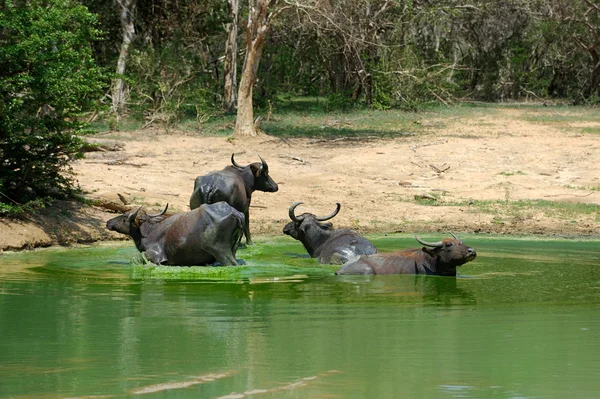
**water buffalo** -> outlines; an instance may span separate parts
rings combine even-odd
[[[185,266],[198,265],[209,265],[217,261],[222,265],[237,265],[235,254],[241,237],[244,224],[244,215],[223,201],[212,204],[204,204],[194,210],[169,216],[165,215],[168,205],[160,214],[149,214],[140,207],[109,220],[106,225],[109,230],[115,231],[132,237],[138,250],[144,254],[148,260],[156,264]]]
[[[209,204],[221,201],[225,201],[239,211],[243,213],[245,217],[244,234],[246,237],[246,244],[252,244],[249,226],[249,210],[252,193],[256,190],[267,192],[278,192],[278,185],[269,175],[268,165],[259,154],[260,162],[252,163],[246,166],[241,166],[236,163],[232,154],[231,158],[232,166],[227,166],[222,170],[209,173],[209,174],[197,177],[194,184],[194,190],[190,198],[190,209],[197,209],[201,204]]]
[[[344,264],[335,274],[341,275],[346,274],[421,274],[447,276],[456,276],[456,267],[475,259],[477,253],[474,249],[463,244],[459,238],[451,233],[454,238],[446,238],[437,242],[426,242],[415,236],[416,240],[424,246],[420,249],[411,249],[390,253],[381,253],[373,255],[364,255],[351,260]]]
[[[337,209],[330,214],[324,217],[318,217],[310,213],[305,213],[295,216],[295,208],[303,202],[294,202],[289,209],[289,216],[292,221],[287,224],[282,232],[302,242],[310,256],[318,259],[320,263],[329,264],[341,264],[356,256],[366,254],[376,254],[377,250],[372,243],[353,230],[347,229],[333,229],[332,223],[320,223],[331,219],[337,215],[341,207],[340,203],[337,203]]]

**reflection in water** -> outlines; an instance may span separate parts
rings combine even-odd
[[[508,243],[504,246],[483,240],[475,245],[481,257],[461,269],[464,278],[401,275],[391,276],[337,276],[311,259],[286,257],[284,264],[275,254],[297,251],[275,241],[273,253],[258,245],[245,253],[249,265],[233,278],[203,279],[188,273],[159,278],[151,271],[141,272],[119,261],[136,255],[129,247],[105,247],[4,255],[0,260],[0,397],[111,397],[175,395],[184,398],[282,397],[399,398],[563,397],[588,399],[597,393],[600,319],[600,267],[600,247],[595,243]],[[496,250],[519,256],[484,256]]]
[[[432,305],[445,306],[450,306],[476,304],[475,295],[469,292],[468,283],[463,283],[462,278],[451,278],[435,276],[409,275],[353,276],[336,276],[336,281],[347,283],[342,293],[345,301],[351,302],[368,300],[372,301],[378,298],[387,303],[402,302],[412,303],[417,306],[428,306]]]
[[[261,394],[268,394],[287,391],[295,391],[298,389],[307,387],[313,382],[319,379],[334,374],[341,372],[337,370],[328,370],[328,371],[312,376],[301,378],[301,379],[268,389],[252,389],[241,393],[233,392],[227,395],[218,397],[218,399],[240,399],[251,395],[255,398],[254,394],[260,397]]]
[[[147,394],[178,389],[186,388],[201,384],[208,382],[212,382],[216,380],[230,376],[233,373],[229,372],[221,372],[219,373],[213,373],[199,376],[189,380],[185,381],[171,382],[159,384],[150,385],[145,387],[137,388],[131,391],[131,393],[136,394]]]

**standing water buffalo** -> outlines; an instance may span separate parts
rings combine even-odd
[[[342,206],[337,202],[337,209],[330,214],[324,217],[318,217],[309,213],[304,213],[298,216],[295,215],[295,208],[303,202],[294,202],[289,209],[289,216],[292,221],[284,227],[283,233],[288,235],[302,242],[310,256],[318,259],[320,263],[329,264],[341,264],[356,256],[366,254],[376,254],[377,250],[372,243],[353,230],[347,229],[333,229],[332,223],[320,223],[331,219],[336,216]]]
[[[446,238],[438,242],[426,242],[415,236],[416,240],[425,247],[418,249],[411,249],[398,252],[361,256],[351,260],[343,265],[335,274],[341,275],[346,274],[421,274],[447,276],[456,276],[456,267],[475,259],[477,253],[474,249],[463,244],[459,238],[451,233],[454,238]]]
[[[244,214],[245,218],[244,233],[246,237],[246,244],[252,244],[249,226],[249,210],[252,193],[256,190],[267,192],[278,192],[278,185],[269,175],[268,165],[259,154],[260,162],[252,163],[246,166],[241,166],[236,163],[232,154],[231,158],[232,166],[227,166],[223,170],[212,172],[206,175],[197,177],[194,184],[194,190],[190,198],[190,207],[192,210],[197,208],[202,204],[209,204],[221,201],[225,201],[233,207]]]
[[[222,265],[238,265],[235,255],[244,224],[244,215],[223,201],[213,204],[205,204],[192,211],[175,214],[171,216],[165,216],[168,204],[160,214],[149,214],[140,207],[109,220],[106,225],[109,230],[115,231],[132,237],[138,250],[144,254],[148,260],[156,264],[185,266],[200,265],[210,265],[217,261]]]

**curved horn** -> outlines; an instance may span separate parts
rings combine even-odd
[[[234,153],[232,153],[231,160],[232,165],[238,168],[244,168],[241,165],[237,164],[235,160],[234,159]]]
[[[167,210],[169,206],[168,202],[162,212],[161,212],[157,214],[148,214],[149,217],[156,217],[164,215],[164,214]]]
[[[330,219],[331,219],[337,215],[341,208],[341,205],[338,201],[336,204],[336,210],[335,210],[330,214],[324,217],[316,217],[314,218],[318,221],[326,221]]]
[[[460,238],[451,232],[449,232],[449,233],[452,237],[458,241],[461,241]]]
[[[260,159],[262,163],[262,166],[264,171],[268,171],[268,166],[266,162],[259,154],[258,156]]]
[[[302,216],[296,216],[295,213],[295,208],[301,204],[303,204],[303,202],[293,202],[289,208],[289,216],[292,221],[296,222],[300,222],[305,218]]]
[[[135,211],[128,216],[128,220],[129,222],[133,222],[135,219],[138,213],[142,207],[143,206],[139,206]]]
[[[443,243],[441,241],[435,242],[428,242],[421,239],[417,236],[415,234],[415,239],[421,244],[425,246],[434,247],[440,248],[443,247]]]

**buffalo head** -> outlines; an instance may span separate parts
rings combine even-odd
[[[106,226],[108,230],[115,231],[127,235],[132,236],[139,232],[140,225],[147,221],[155,221],[162,220],[163,215],[165,214],[168,208],[168,203],[163,210],[163,211],[157,214],[149,214],[143,210],[141,206],[134,210],[126,212],[121,215],[111,219],[107,222]]]
[[[268,165],[264,159],[259,155],[261,162],[250,163],[247,167],[249,167],[251,171],[254,178],[253,190],[257,190],[265,192],[278,192],[278,186],[276,182],[269,176],[269,172]],[[238,164],[234,159],[234,154],[232,154],[231,159],[232,164],[235,168],[239,169],[243,169],[244,167]]]
[[[439,259],[439,264],[454,267],[459,266],[475,259],[477,255],[474,249],[463,244],[463,242],[454,234],[450,233],[453,238],[446,238],[437,242],[428,242],[423,240],[416,236],[415,237],[418,242],[425,246],[421,249],[430,255]]]
[[[333,226],[332,223],[320,223],[331,219],[337,215],[341,207],[341,203],[336,203],[336,209],[329,215],[321,217],[316,216],[310,213],[304,213],[301,215],[295,216],[295,208],[304,202],[294,202],[289,209],[289,216],[292,221],[285,225],[283,233],[303,242],[303,237],[315,234],[314,232],[331,230]]]

